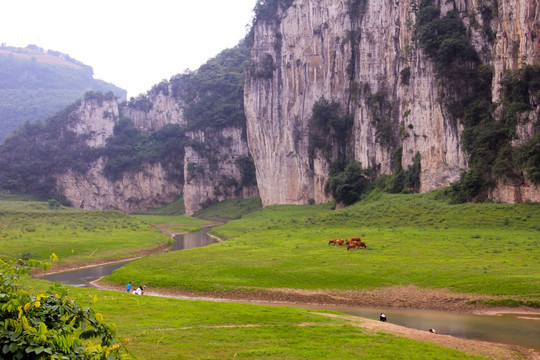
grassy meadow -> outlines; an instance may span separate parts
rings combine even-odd
[[[141,219],[114,210],[98,211],[87,211],[68,208],[50,209],[46,202],[3,200],[0,204],[0,242],[1,256],[47,260],[52,253],[58,254],[60,265],[75,265],[100,262],[139,255],[141,249],[148,249],[169,244],[172,240],[156,228],[150,228],[149,224]]]
[[[428,288],[448,288],[456,292],[507,296],[519,299],[540,300],[540,206],[536,204],[469,204],[449,205],[439,192],[416,195],[399,195],[381,194],[341,210],[332,210],[330,205],[298,206],[274,206],[253,212],[212,230],[212,233],[228,240],[207,247],[161,254],[136,261],[115,271],[107,280],[119,284],[134,281],[152,288],[168,288],[205,291],[266,288],[353,290],[371,289],[380,287],[411,284]],[[347,251],[345,247],[328,246],[328,239],[362,237],[368,249]]]
[[[409,284],[432,288],[448,287],[454,291],[540,300],[540,208],[539,204],[471,204],[449,205],[439,192],[420,195],[378,195],[345,209],[333,210],[331,204],[304,206],[273,206],[252,211],[251,202],[230,201],[215,205],[205,211],[207,219],[237,219],[212,229],[214,234],[227,240],[206,247],[159,254],[135,261],[114,272],[107,281],[124,285],[127,281],[146,284],[150,289],[161,288],[209,291],[214,290],[271,288],[326,289],[370,289],[385,286]],[[363,319],[349,320],[324,316],[321,312],[295,308],[218,302],[180,300],[82,288],[70,288],[71,296],[84,306],[88,305],[104,315],[105,321],[116,325],[118,336],[129,341],[128,348],[141,359],[352,359],[485,359],[481,357],[438,346],[430,342],[421,342],[395,336],[385,332],[371,332],[361,326]],[[50,209],[46,202],[0,200],[0,256],[46,258],[54,251],[65,264],[82,264],[88,261],[119,257],[169,241],[169,237],[161,233],[156,225],[167,224],[173,228],[194,230],[212,221],[159,212],[143,215],[127,215],[117,211],[85,211],[66,208]],[[328,246],[328,239],[360,236],[367,244],[367,249],[348,251],[343,247]],[[43,292],[50,284],[46,281],[26,278],[23,283],[31,293]]]
[[[430,342],[422,342],[396,336],[383,332],[373,332],[362,329],[360,317],[353,322],[349,320],[324,316],[320,312],[290,307],[278,307],[233,303],[183,300],[132,295],[124,293],[80,288],[70,288],[70,294],[81,306],[90,306],[104,316],[105,321],[115,324],[118,337],[128,340],[128,349],[137,357],[148,360],[183,359],[344,359],[360,358],[366,360],[385,359],[412,360],[419,359],[462,360],[486,358],[439,346]],[[24,284],[35,293],[46,289],[48,282],[27,279]]]

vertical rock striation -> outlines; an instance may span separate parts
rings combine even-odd
[[[253,198],[258,197],[258,190],[255,182],[249,182],[242,166],[242,162],[249,161],[249,156],[246,139],[241,128],[230,127],[215,131],[206,131],[188,132],[187,136],[191,139],[190,146],[186,146],[185,163],[185,176],[184,199],[186,214],[190,215],[207,205],[219,201],[237,198]]]
[[[240,126],[217,130],[212,128],[190,131],[185,134],[188,139],[184,152],[177,155],[183,157],[184,171],[183,177],[176,174],[172,177],[166,170],[168,164],[163,161],[151,164],[143,163],[140,169],[123,172],[119,178],[112,179],[105,176],[106,156],[102,156],[91,163],[88,171],[84,173],[71,170],[56,176],[58,186],[74,207],[88,209],[116,208],[125,211],[131,211],[156,208],[173,201],[183,194],[187,214],[191,215],[205,204],[232,198],[247,198],[258,197],[258,190],[255,182],[246,179],[245,164],[251,164],[244,128]],[[89,98],[85,99],[70,116],[69,129],[86,139],[87,145],[94,149],[104,148],[107,140],[113,136],[113,129],[122,117],[131,119],[136,128],[146,136],[170,124],[179,125],[183,127],[187,125],[183,116],[184,102],[182,98],[173,96],[169,83],[161,83],[146,95],[137,98],[119,107],[115,99]]]
[[[421,156],[420,192],[425,192],[458,181],[462,172],[468,168],[467,155],[460,144],[464,124],[451,116],[447,102],[449,96],[455,96],[444,89],[445,85],[436,74],[435,65],[422,51],[415,38],[415,27],[418,2],[409,0],[391,1],[353,0],[294,0],[290,6],[279,6],[273,16],[256,19],[253,31],[254,43],[251,52],[251,67],[246,76],[244,97],[249,145],[256,167],[258,184],[263,205],[278,204],[302,204],[328,201],[324,186],[329,177],[329,167],[334,158],[310,151],[309,136],[313,105],[322,97],[339,102],[355,119],[347,151],[352,159],[361,162],[363,167],[375,169],[378,174],[390,174],[397,164],[406,169],[418,152]],[[494,101],[499,100],[500,84],[504,71],[539,62],[539,6],[536,0],[467,1],[457,0],[448,2],[434,2],[440,9],[442,15],[455,10],[469,29],[471,42],[483,61],[492,64],[494,71],[492,91]],[[538,133],[537,125],[528,125],[530,134]],[[394,158],[400,148],[402,158]],[[533,117],[529,124],[539,124]]]
[[[56,176],[57,187],[62,189],[63,193],[74,207],[86,209],[103,209],[114,208],[126,211],[132,211],[159,207],[174,200],[182,194],[183,186],[181,179],[171,180],[161,163],[153,164],[144,164],[142,168],[137,171],[130,171],[123,173],[120,179],[109,179],[104,174],[104,169],[106,157],[101,156],[90,164],[89,170],[84,173],[71,170],[67,172]],[[92,148],[104,148],[107,139],[113,136],[113,130],[120,117],[119,108],[115,98],[104,99],[100,97],[86,97],[81,103],[70,118],[75,120],[68,125],[68,129],[85,138],[88,146]]]

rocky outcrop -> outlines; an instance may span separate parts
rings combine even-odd
[[[291,6],[278,7],[276,15],[255,21],[254,40],[251,56],[251,69],[246,76],[245,101],[249,147],[256,164],[258,183],[263,205],[280,204],[303,204],[328,201],[323,188],[329,177],[329,162],[335,160],[318,152],[309,152],[309,136],[313,105],[322,97],[339,102],[355,118],[348,150],[353,159],[381,174],[390,174],[398,161],[405,169],[418,152],[421,156],[420,192],[425,192],[457,181],[467,166],[467,156],[461,146],[462,124],[450,116],[444,98],[443,85],[436,75],[432,61],[422,52],[414,37],[415,12],[418,2],[409,0],[395,1],[295,0]],[[458,0],[440,3],[442,15],[455,8],[469,29],[473,45],[484,62],[491,61],[494,68],[493,97],[498,100],[502,73],[508,69],[514,69],[524,63],[531,64],[539,60],[539,7],[537,1],[520,0],[482,1]],[[402,147],[402,158],[394,159],[395,150]]]
[[[110,180],[103,175],[104,159],[100,159],[91,165],[91,169],[83,175],[70,171],[57,177],[57,185],[63,189],[66,197],[75,208],[88,209],[107,209],[111,208],[118,209],[128,212],[140,210],[156,208],[173,201],[182,193],[182,184],[169,179],[166,172],[161,164],[145,165],[139,172],[125,172],[119,180]]]
[[[185,176],[184,199],[186,214],[191,215],[198,210],[209,204],[227,199],[242,198],[253,198],[258,197],[258,191],[255,181],[250,182],[248,176],[250,170],[243,167],[250,160],[245,136],[242,128],[225,128],[218,131],[206,131],[188,132],[188,136],[191,140],[191,145],[186,147],[185,158]]]
[[[166,86],[164,91],[155,90],[147,95],[142,95],[121,107],[121,111],[122,115],[131,119],[137,128],[146,133],[157,130],[168,124],[174,124],[185,125],[182,107],[182,101],[171,97],[168,85],[162,82],[162,87]]]
[[[119,108],[115,101],[85,100],[77,110],[70,128],[79,134],[85,134],[87,145],[96,148],[103,147],[121,116],[129,117],[143,134],[149,134],[169,124],[177,124],[187,129],[183,178],[172,179],[164,174],[165,164],[145,165],[140,171],[127,173],[113,182],[103,177],[104,159],[97,160],[87,175],[63,174],[58,181],[73,204],[88,208],[116,207],[127,211],[158,206],[183,193],[187,214],[192,214],[206,204],[226,199],[261,196],[263,205],[324,203],[332,199],[325,189],[332,165],[342,154],[373,170],[376,175],[390,174],[398,167],[406,169],[420,153],[420,191],[425,192],[458,181],[463,171],[468,169],[468,156],[462,147],[463,119],[456,117],[449,105],[449,98],[459,98],[460,87],[449,88],[437,72],[438,66],[422,49],[415,31],[419,2],[412,0],[388,1],[353,0],[280,0],[275,14],[266,13],[254,22],[251,58],[245,78],[244,101],[246,131],[238,121],[218,129],[203,118],[188,123],[184,116],[187,106],[182,98],[182,86],[189,85],[189,74],[176,78],[176,88],[166,81]],[[506,71],[540,62],[540,7],[537,0],[453,0],[433,2],[443,15],[455,10],[466,27],[469,39],[481,62],[493,67],[492,100],[496,105],[501,99],[501,81]],[[325,147],[315,147],[314,135],[313,108],[322,99],[338,104],[342,112],[351,116],[352,125],[336,139],[336,133],[321,134],[329,139]],[[514,202],[540,199],[540,190],[525,177],[497,178],[498,184],[487,194],[495,201]],[[538,104],[532,102],[530,111],[522,112],[513,146],[518,146],[539,133]],[[190,102],[214,91],[204,90],[191,96]],[[247,175],[255,167],[256,182]],[[232,106],[241,109],[241,101],[236,101]],[[495,116],[503,112],[501,104]],[[268,11],[275,2],[268,2]]]
[[[536,0],[498,0],[498,5],[495,10],[498,15],[493,21],[493,29],[496,33],[496,39],[493,46],[492,57],[492,63],[494,67],[493,96],[495,101],[499,100],[500,92],[500,82],[506,70],[519,68],[524,64],[534,64],[540,62],[540,3]]]
[[[188,132],[187,136],[190,140],[185,148],[184,167],[184,174],[169,174],[165,163],[145,164],[137,171],[130,170],[121,174],[120,178],[111,179],[105,176],[106,157],[101,157],[92,163],[86,173],[71,171],[56,176],[58,187],[75,208],[98,209],[116,208],[127,212],[160,207],[183,195],[187,214],[191,215],[205,204],[233,198],[247,198],[258,197],[258,190],[255,181],[249,179],[249,168],[247,174],[245,167],[251,165],[245,132],[242,127],[229,127],[221,130],[208,129]],[[115,99],[90,98],[83,100],[78,108],[71,114],[69,128],[86,139],[87,145],[93,148],[102,148],[113,134],[114,127],[121,117],[128,117],[143,134],[148,134],[170,124],[186,125],[183,116],[183,100],[172,97],[168,87],[163,90],[163,82],[159,88],[124,105],[120,109]]]
[[[103,209],[114,208],[126,211],[142,210],[159,207],[174,200],[182,194],[183,186],[181,179],[171,180],[161,163],[153,164],[144,164],[140,170],[124,172],[119,179],[108,179],[104,174],[106,157],[101,157],[89,165],[89,170],[84,173],[70,171],[56,176],[56,184],[74,207],[86,209]],[[68,129],[83,137],[86,141],[87,145],[93,148],[104,148],[107,139],[113,136],[113,130],[120,117],[119,107],[115,98],[103,98],[102,96],[95,96],[85,98],[70,117],[72,121],[68,124]]]
[[[87,145],[94,148],[104,146],[108,137],[112,136],[114,126],[118,120],[119,116],[119,112],[118,105],[115,99],[106,100],[101,97],[88,98],[82,101],[71,117],[74,121],[67,128],[73,131],[77,134],[83,136],[86,140]]]
[[[247,74],[244,92],[244,100],[247,122],[248,144],[256,165],[258,185],[263,205],[278,204],[307,204],[312,198],[319,203],[330,200],[323,190],[327,174],[327,164],[319,159],[311,162],[308,154],[309,140],[309,120],[314,103],[323,96],[346,104],[348,83],[346,71],[351,52],[350,46],[342,40],[351,27],[345,11],[345,1],[297,1],[284,14],[280,14],[282,20],[264,21],[254,27],[255,44],[252,51],[252,62],[256,68]],[[263,66],[270,67],[270,73],[267,77],[258,74]],[[269,58],[272,65],[266,65]]]

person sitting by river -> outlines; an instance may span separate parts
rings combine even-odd
[[[437,331],[435,329],[431,328],[429,330],[430,333],[437,334]]]
[[[142,295],[143,295],[144,291],[143,287],[141,286],[139,286],[134,292],[133,290],[133,294]]]
[[[380,321],[382,322],[386,322],[387,320],[386,315],[383,313],[381,313],[380,316]]]

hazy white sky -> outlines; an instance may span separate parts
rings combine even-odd
[[[101,79],[128,90],[128,98],[146,92],[154,85],[188,69],[194,70],[224,49],[235,46],[246,34],[251,21],[256,0],[95,0],[91,1],[69,0],[1,0],[0,5],[0,42],[9,46],[24,47],[31,44],[69,54],[73,58],[93,67],[95,78]]]

